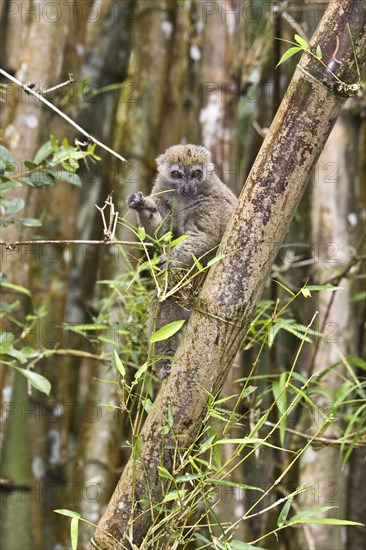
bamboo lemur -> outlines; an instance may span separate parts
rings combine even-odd
[[[160,267],[164,268],[168,260],[168,268],[189,268],[194,264],[192,254],[199,258],[216,248],[220,242],[230,217],[237,203],[236,197],[215,173],[210,153],[204,146],[190,145],[174,145],[157,158],[158,173],[153,186],[151,196],[145,198],[140,191],[130,195],[127,200],[128,207],[137,210],[139,222],[152,237],[156,231],[161,235],[171,230],[174,238],[184,235],[188,236],[184,240],[172,248],[169,259],[164,254],[161,258]],[[176,320],[188,319],[190,311],[177,303],[173,297],[158,304],[156,299],[151,310],[149,323],[150,333]],[[155,355],[174,356],[180,337],[176,334],[167,340],[155,344]],[[159,359],[155,365],[157,375],[162,379],[170,374],[171,359]],[[178,269],[173,270],[179,273]]]

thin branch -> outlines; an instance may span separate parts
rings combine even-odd
[[[286,427],[285,426],[285,431],[307,440],[311,440],[314,447],[317,443],[320,448],[321,445],[328,446],[339,447],[345,443],[345,439],[341,437],[337,438],[338,439],[333,439],[326,437],[321,436],[313,437],[300,431]],[[355,441],[354,446],[360,448],[366,448],[366,441],[360,440],[356,442]],[[263,424],[273,427],[277,427],[274,423],[267,421]],[[347,441],[350,441],[349,437]]]
[[[116,157],[120,160],[125,162],[126,159],[97,139],[87,132],[64,113],[40,94],[27,85],[23,83],[5,71],[0,67],[0,73],[23,89],[29,94],[33,96],[46,105],[55,112],[59,115],[76,129],[85,136],[93,143],[97,145]]]
[[[71,73],[69,73],[68,78],[69,76],[68,80],[52,87],[44,89],[40,89],[39,88],[38,93],[45,95],[44,94],[50,93],[68,85],[74,82],[73,74]]]
[[[113,201],[112,195],[108,195],[108,196],[103,207],[95,206],[101,214],[103,223],[104,233],[104,238],[108,241],[112,240],[115,233],[116,228],[118,220],[119,213],[115,209]],[[109,207],[109,223],[107,223],[104,210]]]
[[[71,356],[85,358],[94,360],[99,361],[104,361],[104,362],[109,360],[108,356],[104,354],[99,355],[87,352],[81,350],[71,349],[48,349],[43,352],[42,356],[47,358],[51,356],[57,355],[64,356]]]

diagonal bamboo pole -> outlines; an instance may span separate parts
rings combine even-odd
[[[206,402],[202,387],[215,394],[220,390],[252,317],[274,260],[307,184],[309,174],[316,163],[338,115],[348,96],[359,91],[359,68],[363,65],[366,55],[366,10],[364,0],[333,0],[329,5],[310,43],[313,54],[319,45],[322,52],[322,62],[307,53],[303,55],[248,178],[236,209],[222,241],[220,253],[228,255],[211,269],[190,319],[170,377],[164,382],[142,430],[143,441],[139,460],[129,459],[105,513],[100,521],[90,548],[132,548],[131,541],[137,549],[142,543],[152,521],[149,505],[138,503],[142,499],[149,498],[158,503],[162,497],[162,480],[158,474],[158,466],[162,465],[172,470],[174,450],[168,450],[167,445],[177,445],[172,433],[162,438],[161,425],[166,424],[168,405],[172,408],[174,419],[174,432],[181,448],[187,448],[200,427],[205,412]]]

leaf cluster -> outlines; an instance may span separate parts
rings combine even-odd
[[[6,198],[6,194],[15,188],[25,185],[37,189],[48,188],[52,186],[58,181],[64,181],[72,185],[81,187],[81,180],[76,172],[80,166],[80,161],[86,162],[100,160],[95,153],[95,145],[89,145],[84,151],[79,144],[72,146],[65,137],[61,145],[55,137],[51,136],[50,140],[43,144],[37,152],[32,160],[26,160],[22,169],[18,171],[12,153],[5,147],[0,144],[0,209],[3,217],[0,221],[0,225],[5,226],[17,223],[27,227],[38,227],[42,225],[39,219],[19,217],[19,213],[25,206],[25,200],[17,197],[11,198]]]

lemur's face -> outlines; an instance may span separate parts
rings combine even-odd
[[[197,194],[205,183],[209,175],[214,169],[209,151],[204,146],[190,145],[178,145],[170,148],[161,156],[157,160],[160,175],[166,184],[167,188],[176,190],[179,195],[186,197],[193,196]]]
[[[204,173],[203,166],[198,164],[188,168],[183,165],[174,164],[170,167],[169,176],[169,182],[173,188],[177,188],[177,194],[187,197],[195,195],[204,181]]]

